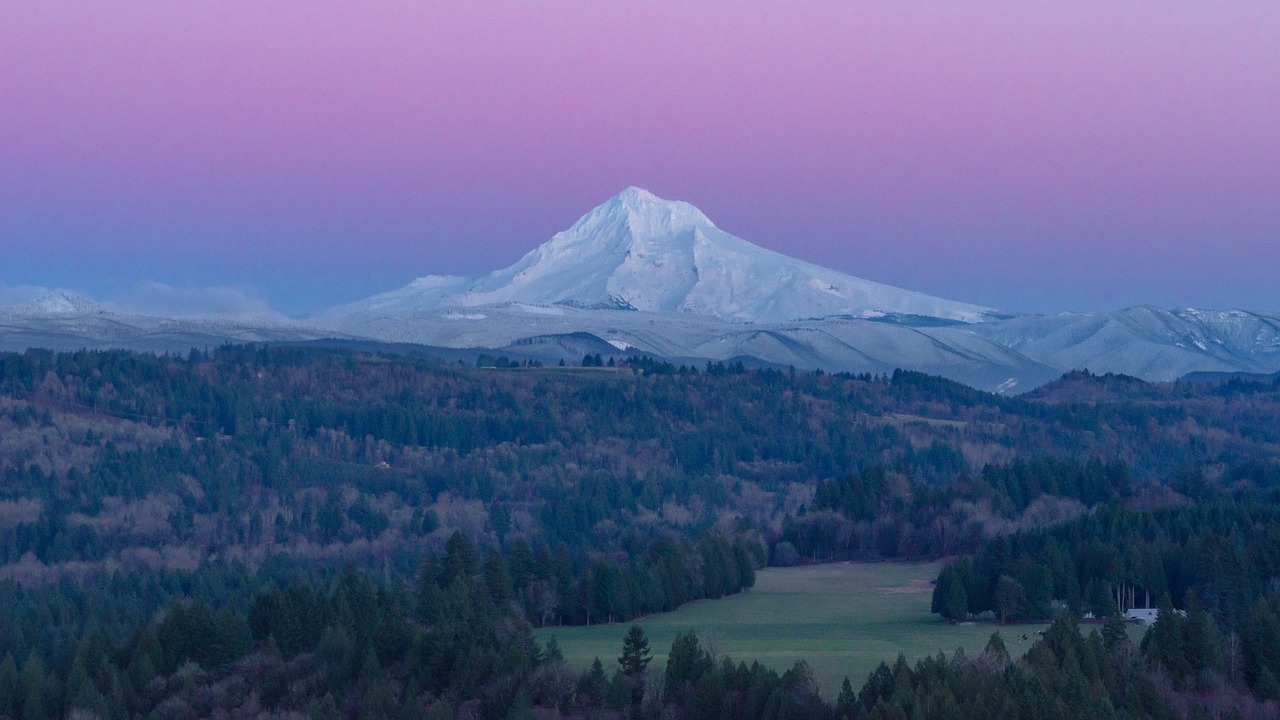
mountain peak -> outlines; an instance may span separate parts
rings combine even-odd
[[[938,298],[869,281],[807,263],[758,246],[717,228],[703,213],[690,203],[663,199],[631,185],[586,213],[572,226],[531,251],[514,264],[470,282],[460,279],[423,279],[400,291],[383,294],[352,306],[355,312],[393,313],[396,308],[417,313],[433,308],[470,307],[515,303],[696,314],[739,322],[782,322],[836,316],[874,318],[889,316],[935,318],[946,321],[981,322],[997,316],[992,309]]]
[[[627,186],[613,198],[623,203],[663,202],[663,200],[645,189],[637,186]]]
[[[715,225],[697,208],[690,203],[663,199],[642,188],[630,186],[604,202],[585,215],[568,231],[596,235],[607,229],[627,230],[632,236],[647,237],[667,235],[688,231],[695,228],[714,229]]]
[[[38,297],[20,305],[17,309],[27,313],[46,315],[95,314],[102,312],[102,307],[86,297],[74,292],[60,289]]]

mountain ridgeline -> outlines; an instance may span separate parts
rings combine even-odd
[[[1280,317],[1276,313],[1135,307],[1111,312],[1023,315],[892,287],[791,258],[726,233],[692,204],[662,199],[634,186],[607,200],[508,267],[475,278],[427,275],[403,287],[297,319],[271,313],[202,316],[129,313],[62,290],[0,311],[0,350],[122,348],[160,352],[216,347],[227,342],[283,342],[316,341],[406,344],[440,359],[476,359],[481,353],[548,363],[575,360],[587,352],[660,358],[678,364],[743,361],[752,366],[879,374],[905,369],[947,377],[981,389],[1013,394],[1029,391],[1071,370],[1127,374],[1153,381],[1173,380],[1190,373],[1280,373]]]

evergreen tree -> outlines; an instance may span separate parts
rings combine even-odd
[[[622,655],[618,659],[625,680],[630,684],[631,704],[633,713],[637,713],[644,694],[645,686],[644,672],[651,659],[648,639],[639,625],[633,625],[624,638]]]
[[[994,602],[1001,621],[1006,623],[1019,618],[1027,607],[1027,599],[1022,585],[1015,579],[1007,575],[1001,575],[997,581],[994,593]]]
[[[1215,673],[1221,669],[1221,661],[1220,644],[1217,632],[1211,617],[1201,609],[1195,591],[1188,591],[1185,601],[1187,616],[1183,624],[1184,651],[1192,676],[1198,681],[1204,680],[1210,673]]]
[[[1254,604],[1249,614],[1247,624],[1241,631],[1246,679],[1259,698],[1280,700],[1280,618],[1270,603],[1260,597]]]
[[[65,701],[67,706],[72,709],[96,710],[103,700],[87,671],[83,655],[78,653],[72,662],[65,685]]]
[[[609,681],[600,658],[596,657],[590,667],[579,677],[575,688],[580,698],[588,705],[598,705],[602,703],[608,690]]]
[[[946,600],[950,592],[951,587],[956,578],[956,574],[952,566],[948,565],[943,568],[936,579],[931,599],[931,612],[942,616],[948,618],[944,610],[946,606]]]
[[[632,678],[640,677],[651,660],[649,642],[642,628],[638,625],[632,625],[624,639],[622,654],[618,660],[624,674]]]
[[[620,671],[615,671],[606,690],[604,702],[605,706],[613,710],[621,711],[627,708],[629,704],[638,705],[637,688],[641,690],[638,697],[642,697],[642,688],[639,688],[639,683],[634,682],[626,675]]]
[[[4,657],[0,662],[0,716],[19,717],[22,682],[12,653],[6,653]]]
[[[957,621],[965,619],[968,614],[968,600],[963,582],[957,577],[949,586],[942,607],[942,614],[945,618]]]
[[[557,640],[553,635],[546,643],[541,654],[541,661],[553,665],[563,664],[565,661],[563,653]]]
[[[687,698],[688,691],[696,685],[701,676],[712,669],[712,658],[702,649],[695,633],[691,631],[676,636],[669,653],[665,672],[664,695],[668,702],[681,702]]]
[[[1001,636],[998,631],[991,635],[983,653],[983,658],[992,666],[1001,668],[1009,664],[1011,657]]]
[[[447,586],[456,579],[461,578],[466,579],[475,573],[477,564],[475,550],[469,538],[460,531],[455,531],[446,542],[444,550],[444,557],[441,569],[440,586]]]
[[[1179,689],[1183,688],[1191,672],[1191,668],[1184,645],[1185,637],[1184,625],[1185,621],[1181,614],[1174,609],[1167,595],[1161,601],[1156,620],[1149,634],[1144,637],[1143,648],[1150,660],[1164,669]]]
[[[43,720],[48,717],[46,704],[47,682],[43,664],[40,658],[33,652],[22,665],[22,685],[21,716],[23,720]]]
[[[339,720],[342,716],[339,711],[334,697],[331,693],[327,693],[317,702],[314,697],[309,705],[308,713],[310,720]]]
[[[1129,643],[1128,634],[1128,625],[1123,614],[1112,601],[1102,633],[1102,638],[1107,651],[1115,652]]]
[[[846,676],[843,680],[840,693],[837,698],[836,707],[836,717],[842,720],[852,720],[856,709],[857,701],[857,697],[852,688],[849,678]]]

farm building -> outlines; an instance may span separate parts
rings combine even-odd
[[[1158,616],[1158,608],[1132,608],[1124,612],[1126,621],[1144,625],[1153,624]],[[1184,617],[1186,616],[1186,611],[1174,609],[1174,612]]]

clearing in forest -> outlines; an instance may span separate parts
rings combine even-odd
[[[705,647],[739,661],[757,660],[782,672],[801,658],[809,663],[825,697],[835,697],[845,676],[849,677],[856,692],[881,660],[891,664],[901,652],[913,665],[917,658],[942,651],[949,656],[960,646],[971,656],[981,652],[993,631],[999,629],[1011,654],[1018,657],[1029,648],[1042,624],[997,627],[994,623],[948,625],[930,611],[932,584],[942,564],[885,562],[828,564],[791,568],[769,568],[758,571],[755,587],[741,594],[722,599],[690,603],[673,612],[653,615],[635,620],[647,633],[654,656],[653,666],[662,667],[675,635],[693,629]],[[569,664],[585,669],[597,655],[610,673],[616,668],[623,638],[632,622],[609,625],[549,628],[536,631],[540,642],[555,636]]]

